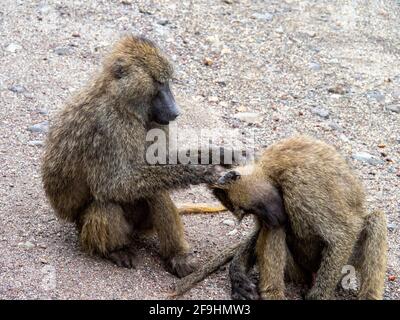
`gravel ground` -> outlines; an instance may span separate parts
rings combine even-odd
[[[200,1],[116,1],[66,1],[2,0],[0,8],[0,130],[0,299],[165,299],[176,279],[163,270],[157,252],[157,243],[155,238],[138,242],[140,261],[136,270],[121,269],[101,259],[89,257],[80,251],[74,226],[57,221],[45,198],[41,186],[39,168],[45,132],[53,114],[73,92],[80,88],[99,65],[102,57],[117,38],[127,32],[146,35],[156,41],[169,55],[176,66],[175,93],[184,113],[178,122],[179,129],[213,129],[227,137],[233,132],[242,131],[254,133],[256,149],[298,132],[307,133],[334,144],[349,160],[363,180],[367,191],[369,210],[382,209],[387,214],[390,244],[385,299],[400,299],[400,253],[399,244],[400,212],[399,193],[400,171],[400,48],[400,5],[398,1],[295,1],[204,0]],[[240,238],[251,225],[248,220],[239,228],[232,224],[232,217],[227,214],[184,217],[186,233],[194,254],[202,262],[217,249]],[[210,277],[183,297],[189,299],[215,299],[230,298],[226,268]],[[198,187],[173,194],[177,201],[215,201],[203,187]],[[298,298],[296,289],[289,287],[288,297]]]

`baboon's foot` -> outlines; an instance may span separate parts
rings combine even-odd
[[[195,262],[191,260],[187,254],[180,254],[182,255],[178,255],[165,259],[165,264],[166,270],[172,274],[178,276],[176,277],[182,278],[188,275],[194,271],[195,271],[196,267],[197,267]]]
[[[232,299],[235,300],[258,300],[259,296],[257,290],[257,286],[246,274],[238,273],[236,273],[234,278],[231,278],[232,294]]]
[[[278,288],[274,289],[270,288],[272,289],[262,290],[260,294],[261,295],[261,299],[266,300],[283,300],[285,299],[285,295],[283,290]]]
[[[136,265],[136,255],[133,249],[128,247],[123,248],[112,251],[106,255],[106,258],[114,263],[120,267],[130,268],[134,268]]]

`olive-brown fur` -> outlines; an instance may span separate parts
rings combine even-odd
[[[284,297],[284,278],[286,265],[286,278],[308,281],[316,273],[315,283],[305,297],[309,299],[332,299],[335,288],[341,278],[343,265],[352,264],[361,276],[361,285],[357,296],[361,299],[382,299],[387,255],[386,219],[384,214],[380,212],[368,213],[365,209],[364,191],[360,183],[346,162],[333,147],[321,141],[305,136],[296,136],[279,142],[266,149],[253,170],[225,187],[227,197],[234,208],[241,207],[245,213],[250,211],[253,204],[271,198],[267,193],[263,195],[263,191],[273,187],[281,192],[288,223],[281,226],[270,228],[263,223],[263,219],[256,215],[261,230],[254,250],[260,272],[259,292],[264,299],[280,299]],[[231,269],[239,269],[233,262]],[[242,258],[239,263],[247,263]],[[235,274],[231,272],[231,277],[235,278]]]
[[[285,280],[305,284],[313,285],[305,298],[312,299],[329,299],[333,297],[334,289],[341,279],[343,266],[347,264],[354,266],[360,277],[361,284],[358,293],[359,299],[382,299],[387,256],[387,239],[386,218],[383,212],[376,211],[369,214],[364,207],[364,192],[360,183],[346,162],[334,148],[321,141],[305,136],[297,136],[279,142],[266,149],[257,163],[230,171],[220,178],[216,184],[211,185],[213,192],[223,205],[240,219],[247,214],[252,214],[256,222],[256,228],[249,238],[220,252],[193,274],[180,280],[176,286],[175,295],[182,294],[223,264],[232,259],[229,271],[231,282],[233,299],[257,299],[260,293],[263,299],[283,299],[285,295]],[[256,261],[260,274],[258,290],[248,273]]]
[[[211,183],[215,176],[215,165],[147,165],[145,160],[146,134],[149,129],[160,128],[168,134],[168,127],[159,125],[152,121],[150,110],[151,101],[157,92],[157,86],[170,80],[173,72],[172,67],[165,55],[149,40],[132,36],[126,36],[116,43],[112,51],[105,60],[103,67],[76,96],[71,99],[53,120],[48,136],[42,166],[42,176],[44,189],[51,205],[61,219],[76,223],[80,236],[80,241],[84,250],[92,254],[99,254],[125,267],[134,267],[133,251],[128,248],[133,232],[143,230],[155,230],[159,238],[161,255],[165,260],[167,269],[178,276],[183,276],[193,271],[193,266],[187,259],[188,246],[184,238],[183,226],[177,209],[170,198],[168,190],[206,182]]]

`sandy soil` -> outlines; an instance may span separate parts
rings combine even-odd
[[[80,88],[98,67],[103,56],[118,37],[127,32],[144,35],[156,41],[170,56],[176,67],[175,92],[184,113],[178,122],[180,129],[213,129],[227,136],[235,130],[253,132],[257,149],[297,132],[308,133],[336,145],[349,160],[364,182],[367,191],[369,210],[382,209],[387,214],[390,246],[385,299],[400,299],[399,265],[400,175],[400,60],[400,5],[398,1],[296,1],[227,0],[179,1],[175,0],[103,1],[66,1],[2,0],[0,8],[0,263],[0,299],[165,299],[176,279],[163,270],[157,251],[157,240],[151,239],[138,244],[139,265],[135,270],[122,269],[98,258],[89,257],[80,251],[74,226],[57,221],[46,200],[41,185],[39,167],[47,121],[51,122],[52,116],[75,91]],[[248,221],[235,233],[229,213],[218,215],[184,217],[186,233],[194,255],[204,261],[211,253],[238,238],[251,227]],[[225,267],[183,297],[190,299],[229,299],[229,285]],[[203,187],[174,193],[176,201],[215,201]],[[236,119],[235,113],[252,112],[247,122]],[[287,296],[296,298],[296,293],[290,289]]]

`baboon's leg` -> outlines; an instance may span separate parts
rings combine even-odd
[[[194,264],[189,261],[187,253],[189,247],[184,237],[184,231],[183,226],[179,212],[166,191],[160,191],[157,195],[148,199],[148,202],[152,216],[154,225],[160,242],[160,254],[165,260],[167,270],[179,277],[183,277],[193,272],[195,268]]]
[[[83,213],[78,224],[80,231],[80,241],[83,249],[91,254],[100,254],[120,266],[126,267],[130,268],[134,266],[134,254],[130,249],[126,247],[130,241],[129,237],[131,230],[130,226],[124,217],[124,213],[120,205],[109,202],[105,203],[93,201]]]
[[[232,300],[254,300],[258,299],[257,285],[252,281],[248,275],[249,270],[254,266],[256,259],[256,255],[255,250],[258,237],[259,233],[259,228],[250,236],[249,240],[242,244],[238,249],[230,265],[229,272],[231,283]]]
[[[140,199],[132,203],[127,203],[121,204],[121,206],[125,212],[125,216],[126,220],[130,225],[134,233],[141,234],[151,233],[154,229],[153,222],[153,218],[151,214],[150,207],[147,199]]]
[[[286,243],[285,239],[286,235],[284,228],[276,228],[272,229],[262,228],[257,242],[256,249],[257,260],[260,273],[259,289],[262,299],[273,300],[280,299],[284,299],[285,284],[284,283],[284,275],[286,260]]]
[[[342,267],[347,264],[352,253],[357,236],[347,229],[348,232],[344,235],[342,234],[337,236],[336,239],[331,238],[323,250],[322,255],[321,264],[316,276],[315,284],[311,289],[306,296],[306,299],[313,300],[332,299],[337,284],[340,279]]]
[[[285,276],[285,280],[297,284],[310,284],[311,280],[311,274],[309,274],[300,266],[296,262],[293,257],[292,253],[291,253],[289,248],[286,245],[286,259]]]
[[[361,275],[360,288],[358,295],[358,299],[382,299],[384,290],[384,281],[386,269],[387,257],[387,228],[386,217],[384,213],[379,211],[374,211],[366,219],[366,225],[357,243],[356,249],[350,262]]]

